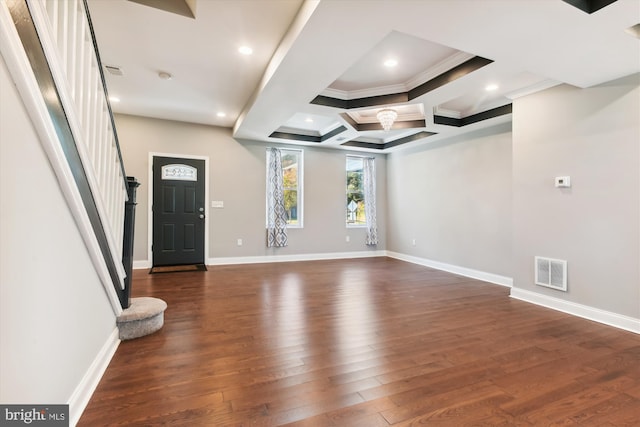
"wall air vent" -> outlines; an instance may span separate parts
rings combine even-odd
[[[538,285],[567,292],[567,262],[568,261],[535,256],[535,283]]]
[[[123,72],[121,68],[117,66],[109,65],[104,65],[104,67],[110,74],[118,76],[122,76],[123,74]]]

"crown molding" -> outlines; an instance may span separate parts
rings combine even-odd
[[[440,106],[440,105],[436,105],[438,106],[433,107],[433,111],[434,115],[442,116],[447,117],[458,119],[462,119],[462,115],[460,111],[450,109],[446,109]]]
[[[406,92],[410,89],[404,84],[396,84],[394,85],[390,85],[378,87],[362,89],[351,91],[344,91],[336,89],[328,88],[321,92],[320,95],[339,99],[347,101],[354,99],[366,98]]]
[[[561,82],[551,79],[547,79],[540,82],[531,85],[508,93],[503,96],[512,100],[528,95],[559,85]]]
[[[403,84],[407,87],[406,91],[413,89],[418,86],[437,77],[446,72],[454,68],[475,57],[475,55],[460,51],[459,51],[424,71],[416,75]]]

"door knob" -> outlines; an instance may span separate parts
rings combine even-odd
[[[200,207],[199,210],[199,212],[204,212],[204,208],[202,207]]]
[[[199,217],[200,219],[204,219],[205,217],[205,215],[204,214],[200,214]]]

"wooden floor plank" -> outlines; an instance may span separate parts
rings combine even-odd
[[[149,336],[121,343],[78,425],[264,426],[371,427],[422,425],[438,426],[637,425],[640,408],[640,336],[509,298],[509,289],[384,257],[364,259],[209,267],[207,272],[185,272],[150,275],[143,271],[133,272],[133,296],[156,296],[168,302],[163,329]]]

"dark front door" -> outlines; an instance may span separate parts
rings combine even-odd
[[[205,223],[204,176],[204,160],[161,157],[153,157],[153,266],[177,265],[186,264],[204,264],[204,227]]]

